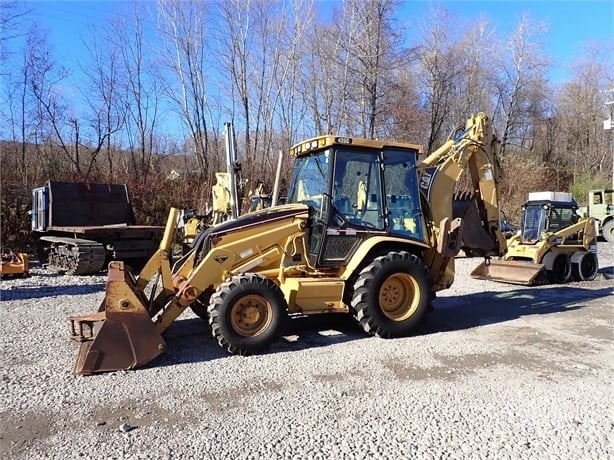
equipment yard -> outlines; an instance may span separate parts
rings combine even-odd
[[[598,243],[599,273],[596,280],[528,287],[473,279],[469,275],[481,259],[457,259],[456,280],[451,288],[437,293],[434,309],[412,337],[385,340],[369,336],[346,314],[293,318],[283,336],[264,354],[247,357],[230,355],[217,344],[204,322],[188,309],[165,333],[168,349],[144,368],[83,377],[72,374],[78,346],[69,340],[68,316],[88,312],[104,298],[106,276],[58,276],[31,265],[29,278],[2,280],[0,308],[1,373],[0,408],[0,457],[13,459],[50,458],[345,458],[530,458],[601,459],[614,457],[614,244]]]

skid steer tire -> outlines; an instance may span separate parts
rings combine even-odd
[[[354,317],[365,331],[369,334],[384,338],[391,338],[408,336],[421,320],[429,308],[432,298],[432,282],[428,269],[416,255],[403,251],[400,252],[390,252],[386,255],[378,257],[361,271],[354,286],[351,310]]]
[[[598,261],[597,257],[594,253],[587,251],[577,251],[571,256],[572,272],[572,276],[575,281],[591,281],[595,279],[598,271]]]
[[[560,284],[566,283],[570,281],[572,272],[571,261],[569,257],[565,253],[549,252],[544,257],[542,262],[546,267],[548,279],[551,283]]]
[[[602,227],[602,235],[605,240],[610,243],[614,243],[614,220],[609,220],[609,221],[605,223]]]
[[[247,273],[235,276],[220,285],[212,296],[208,309],[209,321],[212,333],[222,348],[233,354],[244,355],[250,355],[261,351],[269,347],[281,334],[284,316],[287,310],[287,304],[280,288],[271,280],[259,275]]]

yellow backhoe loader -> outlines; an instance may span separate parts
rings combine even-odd
[[[198,235],[191,251],[172,265],[170,251],[179,211],[171,208],[160,249],[136,277],[123,262],[110,263],[105,297],[97,313],[70,317],[72,338],[81,342],[74,372],[82,374],[137,368],[148,363],[165,350],[164,332],[188,306],[208,321],[214,338],[230,353],[247,355],[263,351],[280,336],[281,324],[286,314],[350,313],[368,334],[386,338],[410,335],[427,311],[436,291],[451,287],[454,279],[454,257],[462,248],[476,257],[503,256],[507,242],[501,232],[496,183],[498,142],[485,113],[474,116],[441,147],[420,160],[421,145],[326,135],[301,142],[291,148],[294,165],[286,204],[262,209],[213,226]],[[471,177],[472,195],[459,206],[453,206],[456,185],[465,171]]]
[[[523,206],[523,215],[520,232],[508,240],[508,251],[501,260],[490,259],[481,264],[471,273],[471,277],[510,283],[528,285],[550,283],[565,283],[571,280],[580,281],[594,280],[598,270],[597,245],[597,221],[591,217],[580,218],[577,212],[578,206],[569,193],[561,192],[534,192],[529,194],[529,199]]]

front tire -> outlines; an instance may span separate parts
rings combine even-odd
[[[564,253],[549,252],[545,255],[542,263],[546,266],[548,278],[551,283],[561,284],[569,282],[571,278],[571,259]]]
[[[384,338],[408,336],[421,320],[429,307],[432,294],[432,282],[428,269],[416,255],[403,251],[400,252],[390,252],[383,256],[378,257],[361,271],[354,286],[354,293],[351,304],[351,309],[354,317],[367,333]]]
[[[233,354],[248,355],[259,352],[267,348],[280,336],[287,305],[283,294],[277,285],[271,280],[260,275],[248,273],[234,276],[220,285],[212,296],[208,309],[208,315],[212,333],[222,348]]]

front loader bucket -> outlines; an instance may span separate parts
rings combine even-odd
[[[98,312],[90,314],[70,317],[71,327],[71,338],[81,343],[74,370],[77,375],[89,375],[95,373],[137,368],[145,365],[158,356],[166,347],[165,341],[155,327],[146,308],[134,289],[135,282],[131,274],[122,261],[110,262],[105,298]]]
[[[538,264],[530,262],[493,260],[482,263],[471,272],[470,276],[477,279],[482,279],[514,284],[527,285],[531,285],[538,284],[546,267],[542,264]]]

